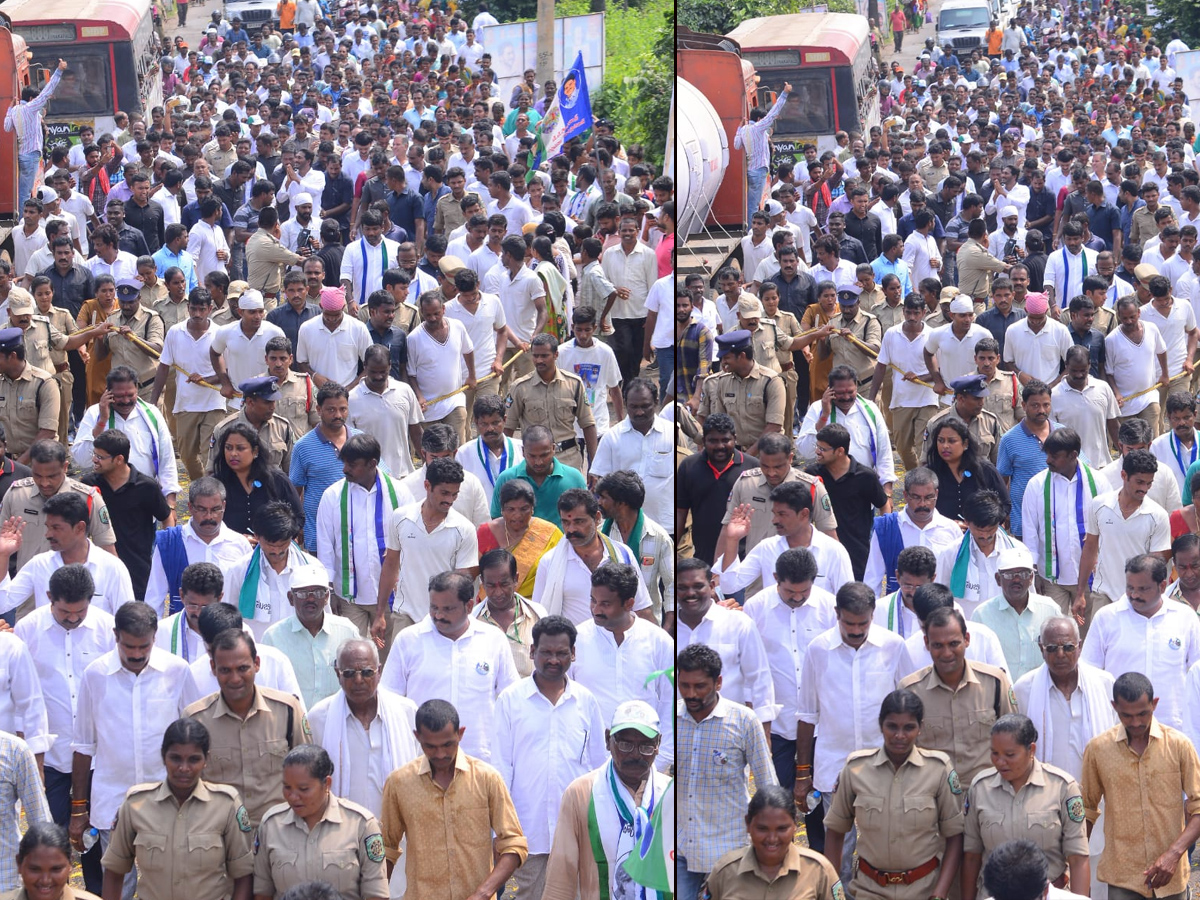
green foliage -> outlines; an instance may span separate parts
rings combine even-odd
[[[750,18],[804,12],[797,5],[796,0],[685,0],[679,4],[678,22],[696,32],[715,34],[727,34],[743,21]],[[853,0],[823,0],[831,12],[856,13]]]
[[[1172,31],[1178,30],[1183,40],[1190,46],[1197,46],[1200,42],[1200,0],[1155,0],[1159,15],[1149,21],[1155,32],[1155,36],[1162,45],[1170,41]],[[1146,22],[1143,7],[1141,19]]]

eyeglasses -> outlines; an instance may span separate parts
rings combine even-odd
[[[304,589],[293,589],[291,592],[295,600],[322,599],[326,598],[330,592],[325,588]]]
[[[1000,580],[1007,581],[1023,580],[1032,577],[1032,571],[1028,570],[1018,570],[1014,571],[999,572]]]
[[[1077,649],[1078,645],[1073,643],[1065,643],[1063,644],[1047,644],[1042,646],[1044,653],[1054,655],[1061,651],[1066,654],[1071,654]]]
[[[640,755],[648,757],[653,756],[658,752],[658,743],[635,743],[626,741],[616,740],[614,743],[617,749],[623,753],[630,753],[636,750]]]
[[[343,680],[352,681],[356,675],[360,676],[363,680],[368,680],[374,677],[378,670],[377,669],[368,667],[360,669],[347,668],[343,669],[336,669],[337,673]]]
[[[102,463],[112,459],[113,457],[104,455],[95,451],[92,455],[93,460]]]

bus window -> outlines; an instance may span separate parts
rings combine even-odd
[[[48,107],[48,115],[53,116],[64,116],[108,113],[112,107],[109,46],[91,45],[85,47],[61,48],[62,57],[67,60],[68,66]]]
[[[793,88],[776,123],[775,130],[777,134],[791,134],[804,135],[832,133],[835,129],[830,88],[830,71],[826,69],[771,72],[773,87],[781,91],[783,82],[791,82]]]

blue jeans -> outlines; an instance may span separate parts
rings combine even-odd
[[[703,885],[708,873],[701,873],[689,871],[687,867],[687,859],[677,853],[676,862],[676,878],[675,883],[676,891],[675,896],[677,900],[698,900],[700,890]]]
[[[654,351],[657,359],[659,370],[659,388],[660,400],[673,393],[675,373],[675,346],[666,348],[659,348]]]
[[[18,153],[19,180],[18,211],[22,203],[31,196],[39,165],[42,157],[40,152]]]
[[[768,167],[747,169],[747,182],[748,188],[746,222],[747,228],[749,228],[752,213],[760,208],[759,204],[762,199],[768,176]]]

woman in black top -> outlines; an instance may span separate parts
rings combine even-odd
[[[935,423],[931,432],[926,464],[938,477],[939,487],[936,509],[950,519],[961,522],[963,504],[967,497],[981,490],[995,491],[1000,497],[1006,521],[1011,507],[1009,493],[996,467],[978,454],[976,443],[970,434],[968,427],[958,416],[950,415]]]
[[[254,539],[251,523],[256,512],[272,500],[283,500],[290,504],[299,516],[303,516],[303,506],[297,491],[288,478],[280,469],[269,465],[263,453],[258,435],[254,429],[245,423],[239,422],[224,430],[218,442],[214,459],[213,475],[225,485],[227,495],[224,524],[231,529]]]

